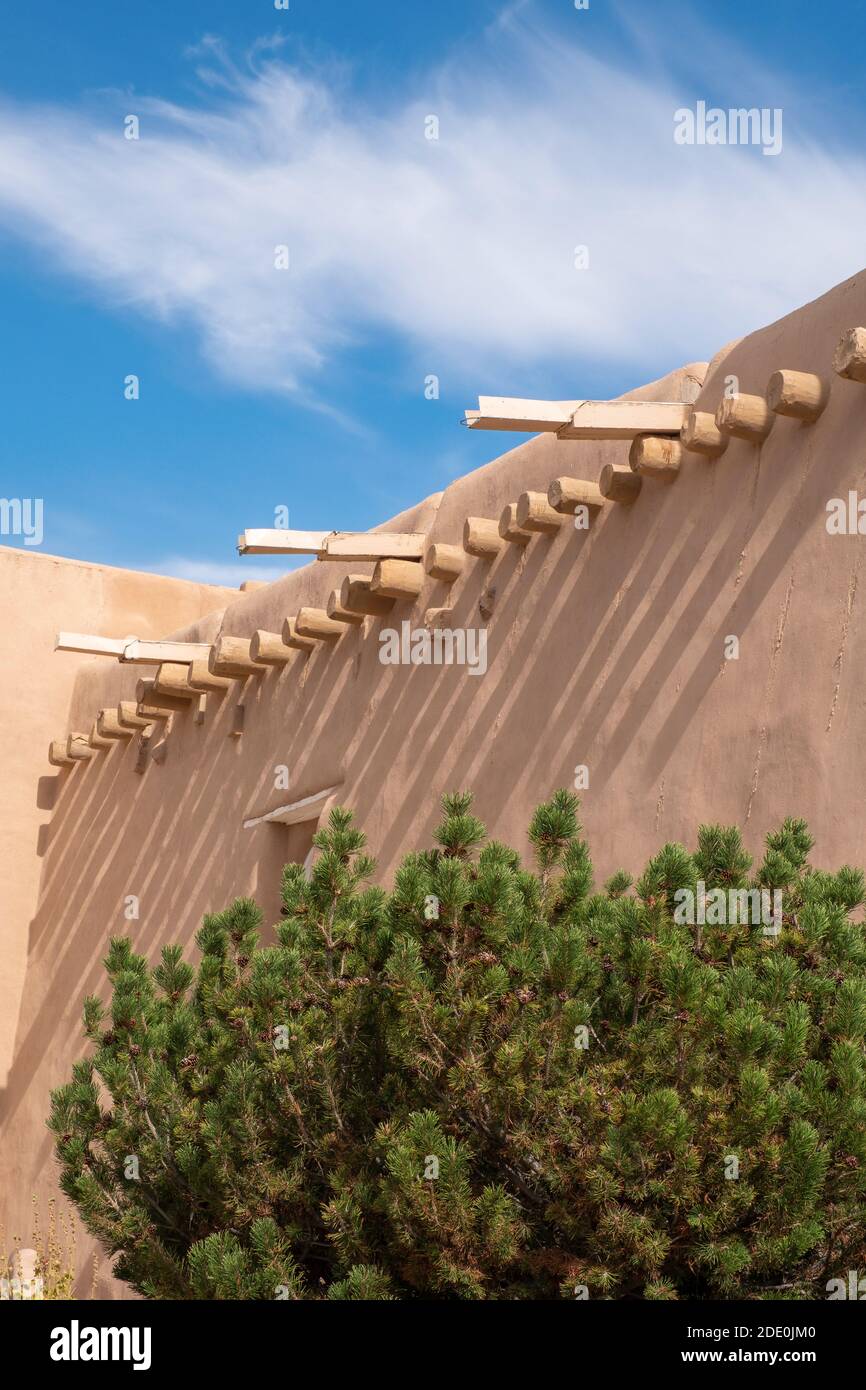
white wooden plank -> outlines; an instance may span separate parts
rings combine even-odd
[[[359,561],[396,558],[421,560],[428,540],[426,533],[398,533],[372,532],[368,533],[336,533],[328,536],[325,542],[324,553],[318,557],[322,560]]]
[[[116,639],[78,633],[59,632],[55,640],[55,650],[94,655],[102,655],[118,658],[122,655],[125,645],[131,640],[135,640],[130,638]]]
[[[465,421],[469,428],[537,433],[542,432],[555,432],[569,421],[581,402],[577,400],[565,401],[542,401],[529,399],[479,396],[479,411],[469,410],[465,411]]]
[[[479,397],[479,411],[466,411],[466,422],[469,428],[530,433],[552,432],[562,439],[594,438],[599,439],[633,438],[637,433],[676,434],[683,427],[690,408],[687,403],[647,401],[543,401],[515,398]]]
[[[684,402],[633,401],[601,402],[587,401],[580,404],[570,421],[556,432],[559,439],[628,439],[642,433],[678,435],[685,424],[691,407]]]
[[[210,650],[210,644],[178,641],[155,641],[134,639],[126,643],[121,656],[121,661],[126,664],[154,664],[171,663],[190,664],[195,661],[207,661]]]
[[[272,528],[268,529],[246,529],[238,538],[237,548],[240,554],[262,555],[271,554],[319,554],[323,549],[326,537],[331,533],[324,531],[303,531],[284,528]]]
[[[340,789],[338,784],[276,809],[264,815],[246,820],[242,823],[246,830],[267,823],[275,823],[292,825],[317,818],[323,806],[330,796]]]

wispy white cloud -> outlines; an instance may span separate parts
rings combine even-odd
[[[180,556],[168,556],[163,558],[140,563],[136,567],[143,570],[197,583],[219,585],[237,589],[243,581],[254,581],[273,582],[294,567],[284,563],[277,569],[263,564],[236,562],[222,563],[191,559]]]
[[[251,388],[292,392],[321,409],[334,409],[321,369],[383,331],[441,371],[473,360],[482,390],[500,362],[540,363],[555,357],[676,361],[710,352],[731,337],[789,310],[860,268],[866,204],[866,166],[856,151],[834,151],[794,133],[797,113],[787,110],[784,153],[772,160],[753,148],[682,148],[673,142],[673,111],[685,103],[683,86],[658,57],[641,76],[621,61],[593,56],[583,38],[555,39],[527,25],[519,6],[486,39],[428,76],[418,100],[358,101],[341,74],[292,67],[265,50],[240,72],[211,44],[202,106],[128,98],[96,115],[7,105],[0,110],[0,222],[45,250],[49,265],[87,279],[113,300],[167,321],[193,324],[207,359],[229,380]],[[140,115],[141,140],[122,138],[124,111]],[[274,269],[274,247],[289,245],[291,269]],[[574,269],[574,247],[589,246],[589,270]],[[439,117],[439,141],[425,140],[425,116]]]

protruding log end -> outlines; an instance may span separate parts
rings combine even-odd
[[[552,509],[561,514],[574,514],[579,506],[598,508],[604,506],[605,500],[597,484],[569,477],[561,477],[553,480],[548,487],[547,500]]]
[[[73,733],[68,737],[66,747],[67,756],[73,761],[86,761],[94,756],[94,750],[89,743],[88,736],[80,733]]]
[[[208,668],[211,675],[241,680],[249,676],[263,676],[264,667],[254,662],[250,655],[250,639],[233,636],[221,635],[209,653]]]
[[[463,540],[464,550],[469,554],[481,559],[492,559],[501,552],[505,543],[499,534],[498,522],[487,518],[468,517],[464,523]]]
[[[258,629],[253,635],[250,645],[250,656],[256,663],[278,666],[284,665],[292,659],[292,649],[285,644],[279,634]]]
[[[51,765],[57,767],[69,766],[74,765],[75,759],[69,756],[67,749],[67,740],[57,740],[51,742],[49,746],[48,760]]]
[[[97,716],[96,729],[99,736],[105,739],[114,740],[127,740],[133,737],[133,730],[121,724],[118,719],[116,710],[102,709]]]
[[[444,606],[428,608],[425,612],[423,621],[424,627],[429,629],[446,627],[450,621],[453,613],[452,609]]]
[[[848,330],[843,334],[835,351],[833,361],[833,369],[836,374],[845,379],[866,384],[866,328],[856,327]]]
[[[372,579],[366,576],[351,574],[344,578],[340,591],[340,604],[346,611],[363,616],[383,616],[393,609],[394,599],[382,594],[373,594],[372,589]]]
[[[677,478],[681,466],[683,449],[680,441],[671,437],[645,435],[635,437],[630,448],[629,457],[629,464],[632,471],[646,477],[662,483],[671,483]]]
[[[282,641],[288,648],[308,654],[315,648],[316,642],[310,639],[303,638],[297,633],[296,617],[287,617],[284,621],[282,629]]]
[[[766,393],[768,406],[776,414],[797,419],[807,423],[814,423],[824,411],[829,399],[829,384],[816,374],[787,370],[779,370],[770,377]]]
[[[727,436],[723,435],[716,424],[714,416],[708,412],[691,410],[681,433],[681,442],[686,450],[700,454],[707,458],[714,459],[720,457],[728,446],[729,440]]]
[[[152,708],[159,709],[170,712],[180,712],[189,708],[189,703],[187,699],[159,693],[156,689],[156,683],[155,678],[148,677],[139,679],[136,686],[136,697],[138,705],[146,705]]]
[[[341,602],[341,589],[334,589],[329,596],[326,605],[327,616],[336,622],[354,626],[362,626],[365,620],[364,616],[344,608]]]
[[[223,693],[231,687],[233,682],[230,678],[213,675],[209,669],[207,660],[198,660],[191,663],[188,669],[188,684],[190,689],[198,695],[210,693]]]
[[[99,750],[107,750],[114,746],[115,739],[101,736],[98,731],[97,722],[95,720],[88,736],[88,742],[91,748]]]
[[[633,472],[629,469],[616,467],[610,464],[603,466],[599,481],[599,487],[603,497],[610,501],[628,505],[633,503],[641,491],[642,479],[640,475]]]
[[[154,720],[140,716],[137,712],[138,706],[136,702],[130,701],[121,701],[116,708],[117,718],[120,725],[129,729],[133,732],[148,729]],[[166,713],[159,711],[159,717],[163,719],[168,717]]]
[[[325,610],[308,607],[304,607],[299,610],[296,621],[296,630],[301,636],[331,643],[337,641],[345,631],[345,625],[330,618]]]
[[[164,663],[159,666],[156,676],[154,689],[158,694],[171,696],[191,702],[198,700],[198,695],[189,682],[189,666],[185,664],[173,663]]]
[[[517,502],[510,502],[502,511],[498,525],[498,533],[503,540],[523,546],[528,545],[532,538],[532,533],[519,526],[517,522]]]
[[[739,394],[734,397],[726,397],[720,402],[715,415],[715,423],[721,432],[758,444],[765,440],[773,426],[775,417],[765,398],[753,395]]]
[[[377,562],[371,581],[371,594],[399,600],[409,600],[417,598],[421,592],[424,582],[424,567],[417,561],[392,558],[384,558]]]
[[[448,583],[453,583],[462,573],[465,566],[465,552],[460,548],[454,545],[439,543],[432,543],[426,551],[424,563],[426,571],[430,577]]]
[[[530,491],[526,491],[518,497],[516,519],[519,526],[531,532],[555,535],[564,522],[564,516],[551,507],[545,493]]]

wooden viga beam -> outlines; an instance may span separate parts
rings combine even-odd
[[[247,529],[238,538],[238,550],[241,555],[311,554],[321,561],[376,561],[384,559],[422,560],[427,534],[418,532],[387,533],[383,532],[311,532],[282,529]]]
[[[392,558],[378,561],[371,580],[371,594],[393,599],[414,599],[420,595],[425,579],[423,567],[418,561]]]
[[[709,459],[718,459],[728,447],[729,437],[721,432],[717,425],[713,414],[692,409],[681,432],[681,443],[687,451],[697,453]]]
[[[389,613],[394,606],[395,599],[379,593],[372,593],[372,579],[366,576],[351,574],[344,578],[340,591],[340,602],[343,609],[354,614],[377,617]]]
[[[67,757],[76,762],[88,760],[93,757],[94,751],[89,743],[87,735],[79,733],[69,734],[66,744]]]
[[[257,663],[272,666],[283,666],[292,660],[293,649],[283,642],[281,634],[259,629],[253,634],[250,644],[250,651],[251,659]]]
[[[197,701],[200,693],[193,688],[189,681],[189,675],[190,667],[181,663],[164,663],[159,666],[155,679],[154,688],[156,694],[164,696],[171,696],[188,701]]]
[[[549,505],[556,511],[565,515],[575,514],[579,506],[598,508],[604,507],[605,500],[597,484],[580,479],[564,476],[555,479],[549,484],[547,497]]]
[[[60,767],[74,765],[75,759],[68,754],[67,747],[67,739],[52,741],[49,746],[48,759],[50,765]]]
[[[106,739],[121,740],[128,740],[133,738],[135,731],[120,722],[116,710],[108,709],[101,709],[98,714],[96,724],[96,729],[99,736]]]
[[[671,483],[677,478],[682,462],[683,446],[680,440],[662,436],[638,436],[633,440],[629,454],[629,464],[632,471],[658,482]]]
[[[119,725],[128,729],[133,733],[142,731],[151,727],[155,719],[167,720],[169,714],[164,711],[156,711],[150,718],[137,714],[138,706],[135,701],[122,701],[117,704],[116,712],[117,720]]]
[[[830,390],[829,382],[815,374],[785,369],[774,372],[769,380],[766,395],[768,405],[776,414],[796,419],[806,423],[815,423],[826,407],[829,400]]]
[[[833,359],[833,371],[844,379],[864,384],[866,380],[866,328],[856,327],[847,330],[842,336],[836,348]]]
[[[457,580],[464,571],[466,556],[462,548],[455,545],[436,542],[430,545],[425,554],[424,564],[427,574],[434,579],[450,584]]]
[[[253,660],[251,654],[251,639],[225,635],[221,635],[211,649],[208,662],[209,673],[214,676],[238,680],[243,680],[250,676],[264,676],[267,666]]]
[[[181,697],[159,693],[155,688],[156,682],[155,678],[142,678],[137,682],[136,689],[137,711],[140,715],[142,706],[148,711],[157,710],[170,713],[183,711],[189,709],[190,702],[188,697]]]
[[[363,615],[343,607],[341,600],[341,589],[334,589],[329,596],[326,605],[326,614],[331,620],[353,626],[362,626],[365,620]]]
[[[678,435],[686,421],[690,405],[679,402],[639,401],[542,401],[513,398],[479,397],[479,409],[465,412],[465,422],[469,428],[530,433],[551,432],[561,439],[628,439],[643,433]]]

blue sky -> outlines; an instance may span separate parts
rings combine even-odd
[[[469,433],[458,422],[478,393],[560,398],[617,395],[794,308],[860,268],[865,259],[864,16],[862,3],[689,3],[594,0],[581,12],[571,0],[438,0],[434,2],[292,0],[286,13],[267,0],[154,0],[138,7],[92,0],[80,5],[5,6],[0,31],[0,292],[4,350],[0,375],[2,495],[43,498],[45,552],[231,584],[286,569],[284,561],[238,560],[233,541],[243,526],[268,526],[281,505],[298,528],[367,528],[479,465],[519,438]],[[752,147],[676,147],[673,111],[699,102],[783,110],[784,146],[777,158]],[[124,400],[124,378],[139,376],[140,399]],[[289,247],[289,270],[273,267],[275,245]],[[122,136],[128,114],[139,117],[140,140]],[[575,246],[589,247],[589,268],[575,269]],[[439,399],[424,398],[427,376],[439,377]],[[427,116],[439,119],[439,140],[425,139]]]

